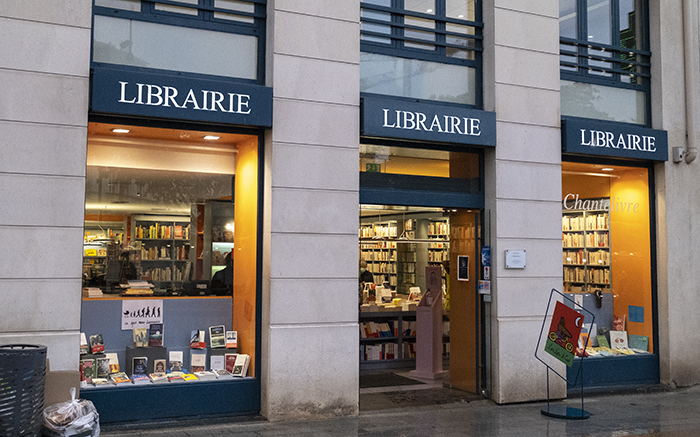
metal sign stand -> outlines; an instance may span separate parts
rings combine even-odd
[[[585,357],[585,350],[590,340],[591,332],[582,348],[584,352],[581,357],[579,370],[573,383],[553,369],[537,355],[539,350],[540,343],[546,324],[550,306],[552,301],[552,297],[555,293],[572,303],[577,310],[581,310],[589,314],[591,318],[590,327],[595,321],[595,316],[590,312],[574,301],[555,289],[552,289],[549,300],[535,354],[535,357],[547,367],[547,406],[541,410],[541,414],[549,417],[573,420],[581,420],[590,418],[590,413],[584,410],[584,401],[583,378],[581,378],[581,409],[559,404],[551,404],[550,399],[550,380],[549,382],[550,371],[560,377],[570,385],[574,387],[583,371],[583,365]]]

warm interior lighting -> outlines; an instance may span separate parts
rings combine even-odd
[[[117,133],[124,134],[128,133],[131,131],[128,129],[119,128],[115,128],[111,130],[113,133]]]
[[[601,168],[601,171],[612,171],[615,169],[608,167],[604,167],[606,168]]]
[[[221,138],[218,136],[210,135],[206,135],[205,137],[204,135],[204,140],[217,140]]]

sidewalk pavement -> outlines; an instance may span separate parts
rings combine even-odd
[[[111,427],[104,429],[101,435],[105,437],[202,437],[225,436],[247,437],[268,436],[398,437],[407,436],[470,436],[499,437],[512,436],[523,437],[562,436],[598,437],[609,436],[652,435],[656,437],[681,437],[700,436],[700,387],[645,393],[587,396],[584,400],[584,409],[592,415],[587,420],[569,420],[550,418],[541,414],[541,409],[546,407],[546,401],[522,404],[500,405],[485,399],[444,404],[362,412],[359,416],[310,421],[267,422],[263,418],[234,423],[209,423],[202,421],[197,424],[161,424],[147,428],[124,427]],[[581,408],[581,398],[551,403]]]

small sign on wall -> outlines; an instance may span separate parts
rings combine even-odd
[[[143,299],[133,300],[122,300],[122,311],[121,330],[131,330],[134,328],[148,328],[151,323],[163,323],[163,300]]]
[[[505,267],[508,269],[524,269],[526,266],[526,250],[505,250]]]
[[[458,270],[457,281],[469,281],[469,256],[458,255]]]

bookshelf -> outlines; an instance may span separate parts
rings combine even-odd
[[[151,282],[158,288],[176,287],[189,279],[191,267],[190,254],[191,225],[189,216],[134,216],[132,221],[133,225],[132,233],[133,239],[137,244],[137,257],[140,261],[142,278]]]
[[[124,221],[85,221],[84,230],[83,265],[83,274],[84,278],[89,280],[105,273],[106,265],[108,254],[115,259],[119,257],[118,249],[123,243],[125,236],[125,230],[126,226]]]
[[[610,213],[605,210],[576,210],[568,209],[563,211],[562,220],[563,270],[564,290],[570,292],[584,292],[599,289],[605,292],[611,291],[612,285],[611,257],[610,252]]]
[[[442,265],[442,261],[449,261],[449,238],[450,234],[449,219],[445,218],[440,220],[430,220],[428,224],[428,239],[435,241],[428,244],[428,265],[433,266]],[[442,277],[445,278],[445,272],[443,267],[442,270]]]

